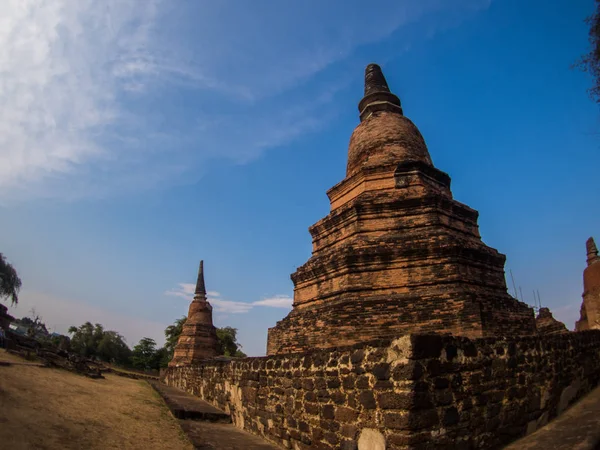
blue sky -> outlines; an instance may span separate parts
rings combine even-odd
[[[205,259],[206,282],[215,310],[215,325],[236,327],[247,354],[264,355],[267,329],[288,313],[294,288],[288,276],[309,258],[312,244],[307,228],[329,212],[326,190],[344,178],[348,138],[358,122],[357,102],[361,99],[364,66],[372,61],[381,64],[392,89],[401,99],[405,113],[422,130],[435,165],[451,175],[454,198],[478,210],[483,241],[507,255],[507,263],[528,302],[533,304],[532,289],[539,289],[543,302],[572,329],[580,308],[586,239],[593,234],[600,239],[597,172],[600,162],[600,125],[597,106],[586,95],[592,79],[570,66],[588,49],[586,17],[594,11],[594,0],[544,2],[536,0],[381,1],[369,3],[345,0],[292,2],[262,1],[146,1],[128,0],[40,2],[9,0],[0,43],[0,216],[2,223],[0,249],[17,268],[25,284],[15,315],[27,315],[32,307],[59,333],[88,319],[123,333],[131,345],[145,335],[163,342],[162,329],[187,312],[190,284],[194,282],[199,259]]]

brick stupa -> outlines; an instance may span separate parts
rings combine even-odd
[[[584,289],[580,315],[580,320],[576,322],[576,331],[592,329],[600,329],[600,259],[594,239],[591,237],[586,241],[587,259],[587,266],[584,270],[583,275],[583,281]]]
[[[367,340],[396,337],[411,332],[438,332],[475,337],[534,334],[536,329],[533,310],[507,293],[504,270],[505,256],[482,243],[477,226],[478,212],[452,199],[449,175],[434,167],[423,137],[413,123],[404,116],[399,98],[391,92],[379,66],[372,64],[366,68],[364,97],[358,105],[361,122],[353,132],[349,145],[346,178],[326,192],[331,204],[331,213],[309,228],[313,244],[312,257],[291,276],[295,287],[293,308],[288,316],[269,329],[267,351],[269,355],[307,351],[311,349],[344,346]]]
[[[212,307],[207,300],[204,278],[203,261],[200,261],[198,276],[193,300],[190,305],[188,315],[177,344],[174,350],[174,355],[168,366],[178,367],[188,365],[208,359],[212,358],[218,355],[218,342],[216,332],[212,319]]]
[[[554,318],[552,312],[546,307],[541,307],[538,314],[536,318],[536,325],[538,333],[544,335],[549,335],[568,332],[569,331],[566,327],[565,324],[559,321]]]

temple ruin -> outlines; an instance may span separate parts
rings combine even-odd
[[[600,383],[600,330],[586,330],[600,318],[600,263],[593,240],[588,241],[588,266],[584,274],[584,302],[582,309],[586,331],[569,332],[543,307],[536,321],[532,308],[508,295],[504,274],[505,256],[481,242],[477,224],[478,212],[452,199],[449,176],[434,167],[421,133],[403,114],[399,98],[391,93],[378,65],[367,66],[364,97],[359,104],[360,122],[350,140],[346,178],[328,191],[332,212],[311,227],[313,256],[291,276],[295,286],[293,311],[268,332],[267,357],[215,359],[216,342],[210,306],[206,300],[202,262],[189,317],[169,367],[160,374],[162,382],[197,396],[227,413],[235,425],[285,449],[360,450],[369,448],[407,450],[438,448],[497,449],[544,426]]]
[[[312,257],[291,276],[295,287],[293,311],[268,332],[267,354],[283,354],[352,344],[378,338],[388,338],[414,332],[437,332],[474,337],[505,335],[524,335],[536,333],[533,309],[507,294],[504,270],[505,256],[482,242],[478,229],[476,211],[453,199],[448,175],[434,166],[424,140],[416,126],[404,115],[399,98],[391,92],[379,65],[371,64],[366,68],[364,96],[358,105],[360,123],[353,132],[349,144],[346,177],[327,192],[331,205],[331,213],[310,228],[313,246]]]
[[[569,332],[568,331],[565,324],[555,319],[552,314],[548,307],[541,307],[536,318],[536,327],[539,334],[546,335]]]
[[[188,365],[212,358],[218,355],[218,342],[216,333],[216,329],[213,325],[212,316],[212,307],[207,299],[204,276],[203,260],[200,263],[194,297],[190,305],[188,315],[177,344],[174,350],[174,356],[169,365],[171,367],[183,366]]]
[[[580,312],[580,320],[576,322],[575,327],[577,331],[592,329],[600,329],[600,259],[594,239],[591,237],[586,241],[587,259],[587,266],[584,270],[583,275],[583,300]]]

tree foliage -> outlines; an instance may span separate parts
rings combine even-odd
[[[22,284],[21,280],[13,266],[7,262],[3,254],[0,252],[0,298],[7,299],[11,299],[11,304],[14,305],[18,303],[18,294]]]
[[[102,337],[98,343],[97,352],[98,358],[103,361],[115,363],[119,365],[128,365],[132,352],[121,335],[114,331],[104,331]]]
[[[71,350],[87,358],[96,358],[106,362],[122,365],[128,365],[131,354],[131,351],[120,334],[114,331],[105,331],[103,326],[99,324],[92,325],[89,321],[79,327],[71,326],[68,331],[72,335],[70,345]]]
[[[589,90],[590,95],[596,102],[600,102],[600,0],[596,0],[596,11],[589,17],[586,20],[590,27],[589,34],[589,41],[591,45],[591,48],[589,52],[581,58],[577,65],[583,70],[590,73],[594,80],[594,85]]]
[[[161,350],[156,348],[156,342],[152,339],[147,337],[143,337],[136,346],[134,346],[131,359],[133,367],[143,370],[159,369],[162,357],[162,352],[164,352],[164,346]]]
[[[46,328],[40,317],[32,310],[33,319],[27,317],[19,320],[25,325],[46,331],[43,333],[36,333],[34,337],[39,340],[42,336],[56,346],[73,352],[90,359],[95,359],[125,367],[134,368],[142,370],[157,370],[162,367],[166,367],[173,356],[173,352],[186,321],[185,316],[177,320],[165,329],[166,344],[158,349],[157,344],[152,338],[144,337],[131,350],[127,345],[124,338],[118,332],[105,330],[101,324],[93,324],[88,321],[78,327],[72,325],[68,331],[71,337],[57,335],[53,337],[47,333]],[[235,357],[243,357],[247,356],[241,351],[241,346],[237,341],[237,328],[226,327],[217,329],[218,349],[220,355]]]
[[[219,354],[226,356],[235,357],[243,357],[247,356],[241,351],[241,345],[237,341],[237,329],[230,327],[225,327],[223,328],[217,328],[216,332],[218,340],[219,348]]]
[[[176,320],[174,324],[169,326],[165,330],[165,339],[166,337],[165,347],[171,358],[172,358],[175,347],[178,341],[180,335],[182,331],[184,323],[186,322],[187,317],[183,316],[182,318]]]

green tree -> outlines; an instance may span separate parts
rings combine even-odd
[[[164,368],[168,367],[168,364],[172,358],[172,353],[169,353],[169,350],[165,347],[167,346],[164,346],[156,350],[155,361],[156,369]]]
[[[186,321],[187,317],[183,316],[175,321],[173,325],[168,326],[165,330],[165,335],[166,341],[164,346],[156,351],[160,353],[158,356],[159,362],[159,367],[167,367],[172,358],[174,353],[174,349],[177,344],[178,340],[183,328],[183,326]]]
[[[119,365],[128,365],[132,354],[131,350],[127,345],[123,337],[118,333],[114,331],[104,331],[102,337],[98,343],[97,352],[98,358],[104,361]]]
[[[3,254],[0,252],[0,298],[6,299],[11,298],[11,304],[14,305],[18,303],[18,293],[22,285],[22,282],[13,266],[7,262]]]
[[[174,324],[169,326],[165,330],[165,336],[166,340],[165,344],[165,348],[169,355],[171,360],[173,355],[174,349],[177,343],[183,328],[183,326],[188,317],[184,316],[181,318],[176,320]]]
[[[53,346],[58,348],[60,350],[70,351],[71,350],[70,343],[70,339],[68,336],[62,335],[52,335],[54,336],[50,336],[49,341]]]
[[[158,369],[160,356],[157,352],[156,343],[153,339],[144,336],[133,349],[131,359],[132,364],[135,368],[143,370]]]
[[[219,354],[226,356],[237,357],[243,357],[247,356],[241,351],[241,345],[237,341],[237,329],[230,327],[225,327],[223,328],[217,328],[216,331],[218,340],[219,348]]]
[[[103,328],[101,324],[92,325],[89,321],[79,327],[71,326],[67,333],[72,334],[71,341],[71,349],[76,353],[88,358],[92,358],[97,356],[98,345],[103,335]]]
[[[70,343],[70,350],[88,358],[96,358],[102,361],[123,365],[128,365],[131,356],[131,352],[124,339],[118,332],[105,330],[101,324],[92,325],[89,321],[78,327],[73,326],[69,328],[68,332],[72,335]]]
[[[600,0],[596,0],[596,11],[589,17],[586,20],[590,27],[589,34],[589,40],[591,47],[590,52],[583,56],[577,64],[581,69],[592,74],[594,85],[589,90],[590,95],[596,102],[600,102]]]

